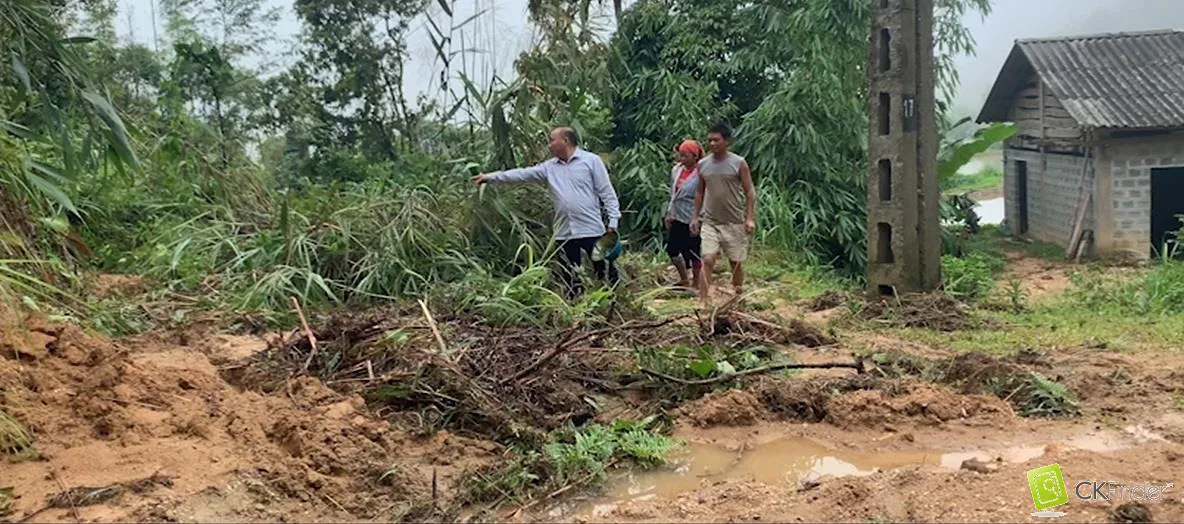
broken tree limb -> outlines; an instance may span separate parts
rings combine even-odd
[[[715,333],[715,326],[717,317],[721,313],[725,313],[737,304],[743,297],[744,295],[736,294],[721,305],[713,308],[710,315],[709,320],[707,336],[713,336]]]
[[[307,372],[312,360],[318,352],[318,347],[317,340],[308,323],[296,297],[290,297],[291,305],[298,315],[303,330],[310,343],[311,348],[309,353],[302,366],[302,372]]]
[[[716,384],[729,381],[743,376],[759,374],[789,369],[818,369],[849,368],[856,369],[861,375],[864,371],[863,359],[857,359],[852,363],[817,363],[813,364],[803,363],[791,363],[777,364],[723,375],[709,379],[697,380],[688,380],[641,367],[643,373],[659,379],[685,385],[699,386]]]

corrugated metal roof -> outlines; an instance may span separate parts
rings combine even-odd
[[[1050,91],[1081,126],[1089,128],[1159,128],[1184,126],[1184,31],[1165,30],[1134,33],[1115,33],[1057,38],[1017,40],[978,118],[979,122],[1005,121],[1012,98],[1033,70],[1037,73]]]

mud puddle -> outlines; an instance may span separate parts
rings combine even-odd
[[[877,472],[912,466],[934,467],[953,471],[962,468],[965,461],[974,461],[980,464],[1024,463],[1042,456],[1054,447],[1061,450],[1080,450],[1101,453],[1121,450],[1158,438],[1141,427],[1129,427],[1122,431],[1097,431],[1046,444],[1013,446],[987,450],[951,451],[928,450],[863,451],[834,448],[812,438],[784,435],[760,443],[733,441],[729,443],[711,442],[689,442],[672,456],[668,466],[656,470],[642,471],[627,470],[611,475],[606,487],[598,496],[569,499],[550,507],[545,511],[546,518],[602,518],[626,503],[651,500],[670,500],[722,481],[753,481],[790,490],[813,488],[815,481],[841,477],[870,475]]]

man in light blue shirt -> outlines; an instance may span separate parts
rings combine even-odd
[[[581,251],[590,256],[597,242],[606,232],[615,233],[620,219],[619,201],[608,175],[607,169],[601,158],[579,147],[577,134],[570,128],[562,127],[551,130],[549,147],[554,157],[535,166],[473,176],[474,184],[502,183],[546,182],[549,188],[555,210],[555,236],[560,245],[559,275],[570,299],[583,294],[583,286],[576,270],[581,263]],[[596,278],[604,279],[607,267],[608,280],[614,285],[619,282],[619,273],[613,260],[603,261],[593,260]],[[608,223],[606,228],[604,221],[606,214]]]

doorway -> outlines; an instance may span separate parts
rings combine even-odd
[[[1164,246],[1165,241],[1176,241],[1176,232],[1182,228],[1181,220],[1175,215],[1184,215],[1184,167],[1173,167],[1171,168],[1152,168],[1151,173],[1150,195],[1151,241],[1152,255],[1160,254]]]
[[[1015,161],[1015,167],[1017,190],[1017,205],[1016,236],[1026,235],[1029,229],[1028,218],[1028,165],[1026,161]]]

